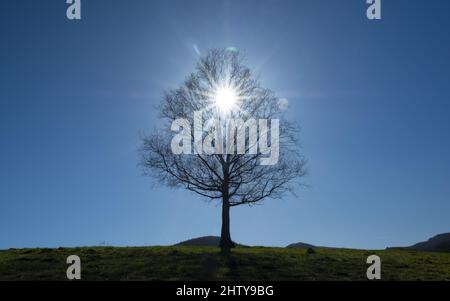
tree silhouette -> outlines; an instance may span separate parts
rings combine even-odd
[[[170,187],[183,188],[196,193],[206,200],[222,202],[222,224],[220,246],[223,253],[228,253],[234,245],[230,233],[230,208],[241,205],[255,205],[266,199],[279,199],[287,192],[293,190],[301,177],[305,175],[305,161],[298,151],[297,126],[287,121],[283,115],[284,106],[271,90],[262,88],[259,81],[243,63],[243,57],[239,52],[222,49],[213,49],[204,57],[199,59],[194,72],[190,74],[179,88],[166,92],[159,108],[163,126],[150,135],[143,137],[143,144],[141,150],[141,164],[145,174]],[[183,145],[185,153],[173,152],[173,140],[175,131],[180,129],[189,139],[189,145]],[[226,109],[217,101],[225,101],[217,95],[222,88],[230,92],[225,95]],[[269,148],[280,155],[275,161],[268,160]],[[174,120],[184,120],[184,127],[173,127]],[[204,150],[207,137],[213,137],[209,142],[209,152]],[[201,130],[201,141],[194,134]],[[215,126],[211,126],[211,120],[216,120]],[[221,152],[211,152],[211,150],[221,150]],[[265,132],[262,125],[267,125]]]

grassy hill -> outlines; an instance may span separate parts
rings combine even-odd
[[[315,254],[307,254],[306,249],[249,247],[239,247],[234,249],[230,258],[220,257],[218,248],[191,246],[173,246],[171,247],[134,247],[126,248],[106,247],[43,249],[21,249],[0,251],[0,280],[66,280],[66,257],[73,254],[80,256],[82,263],[82,280],[89,280],[366,280],[366,259],[369,255],[376,254],[382,258],[382,280],[450,280],[450,253],[421,253],[403,250],[366,251],[361,250],[318,248]]]

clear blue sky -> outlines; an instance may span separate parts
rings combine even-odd
[[[83,0],[81,22],[70,22],[65,18],[66,1],[6,0],[0,6],[0,248],[96,245],[103,241],[113,245],[163,245],[202,235],[219,235],[221,207],[200,201],[190,193],[151,186],[137,166],[141,134],[149,132],[156,124],[155,105],[159,103],[163,91],[177,86],[192,69],[197,56],[195,46],[203,54],[208,48],[233,46],[245,52],[250,66],[260,74],[264,85],[290,101],[289,117],[302,123],[302,151],[309,160],[310,175],[304,181],[311,186],[281,201],[267,201],[263,206],[234,208],[232,212],[232,238],[244,244],[281,246],[300,241],[319,245],[371,248],[411,244],[439,233],[450,231],[450,0],[383,0],[381,22],[367,21],[365,0],[331,1],[216,0],[142,1]]]

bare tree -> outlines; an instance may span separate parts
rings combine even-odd
[[[195,70],[179,88],[165,93],[164,98],[159,108],[163,122],[162,128],[143,138],[143,145],[141,149],[141,164],[145,174],[149,175],[170,187],[183,188],[196,193],[206,200],[222,202],[222,225],[220,245],[223,253],[228,253],[234,245],[230,233],[230,207],[242,205],[255,205],[266,199],[280,199],[287,191],[293,191],[296,185],[300,184],[299,179],[305,175],[305,161],[298,151],[297,133],[299,128],[285,119],[279,100],[272,91],[261,87],[259,81],[243,63],[243,56],[238,52],[219,49],[213,49],[198,62]],[[174,134],[173,121],[181,119],[189,122],[189,128],[182,129],[189,137],[194,149],[191,154],[173,152],[173,140]],[[213,135],[211,146],[219,149],[225,145],[223,152],[205,154],[194,132],[199,130],[203,130],[200,138],[204,139],[209,135]],[[260,150],[263,143],[267,143],[268,148],[279,144],[279,156],[276,164],[261,164],[268,153]],[[224,143],[217,134],[221,131],[218,127],[203,127],[213,118],[220,120],[220,124],[227,133]],[[251,127],[259,120],[273,120],[264,134],[260,128],[255,132]],[[223,90],[228,91],[225,101],[229,101],[225,106],[219,103],[224,101],[218,94]],[[201,112],[201,124],[196,123],[195,112]],[[278,122],[278,132],[274,132],[274,119]],[[231,124],[230,120],[243,121]],[[186,150],[190,151],[191,147],[187,146]]]

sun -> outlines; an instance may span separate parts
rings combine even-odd
[[[230,112],[236,104],[237,100],[237,95],[236,91],[232,88],[228,87],[223,87],[219,88],[215,91],[214,100],[216,106],[222,114],[226,114]]]

